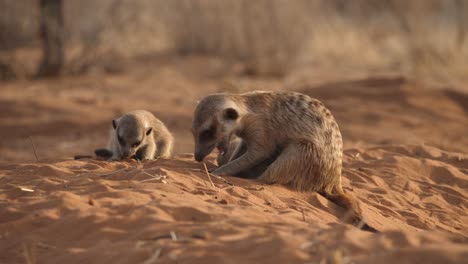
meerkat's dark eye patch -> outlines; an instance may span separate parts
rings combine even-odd
[[[120,135],[117,135],[118,143],[119,141],[120,145],[123,145],[121,146],[125,145],[125,141],[123,139]]]
[[[214,138],[215,136],[215,127],[210,127],[210,128],[200,133],[200,141],[208,141]]]
[[[135,148],[139,146],[141,143],[141,141],[139,141],[133,144],[132,145],[131,147]]]
[[[148,128],[146,132],[146,136],[149,136],[151,134],[152,130],[151,126],[150,128]]]
[[[224,110],[224,118],[230,120],[236,120],[238,117],[238,113],[235,109],[231,108],[228,108]]]

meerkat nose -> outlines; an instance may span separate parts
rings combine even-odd
[[[199,162],[203,161],[205,156],[201,153],[195,153],[195,160]]]

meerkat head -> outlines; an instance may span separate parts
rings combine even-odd
[[[239,125],[239,121],[243,115],[243,111],[239,104],[233,101],[224,95],[212,95],[205,98],[199,102],[195,110],[192,126],[192,133],[194,137],[195,147],[194,156],[197,161],[201,161],[217,147],[221,155],[224,155],[227,151],[232,134],[235,132]]]
[[[140,120],[135,116],[131,115],[125,115],[120,118],[112,120],[113,127],[116,133],[118,144],[122,158],[132,157],[137,151],[141,147],[145,145],[147,141],[150,137],[154,130],[147,123]]]

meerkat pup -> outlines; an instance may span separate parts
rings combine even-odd
[[[136,110],[127,113],[116,119],[112,120],[112,128],[110,134],[110,138],[107,149],[95,149],[95,155],[114,160],[119,160],[130,157],[134,157],[139,160],[151,160],[160,157],[167,158],[172,155],[173,144],[174,140],[173,137],[165,125],[151,113],[145,110]]]
[[[195,109],[192,126],[192,131],[195,142],[195,159],[200,162],[217,147],[219,151],[218,161],[220,165],[213,173],[219,175],[230,175],[235,176],[252,169],[256,172],[259,179],[268,183],[276,183],[286,185],[301,191],[315,191],[323,195],[330,200],[352,212],[352,222],[361,223],[361,212],[356,201],[344,192],[341,183],[342,157],[342,138],[338,125],[330,112],[321,102],[306,95],[294,92],[251,92],[240,94],[216,94],[208,96],[201,100]]]

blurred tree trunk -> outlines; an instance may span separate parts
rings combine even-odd
[[[40,0],[40,37],[42,41],[43,56],[37,75],[40,77],[48,77],[60,75],[64,60],[64,36],[63,7],[63,0]]]

